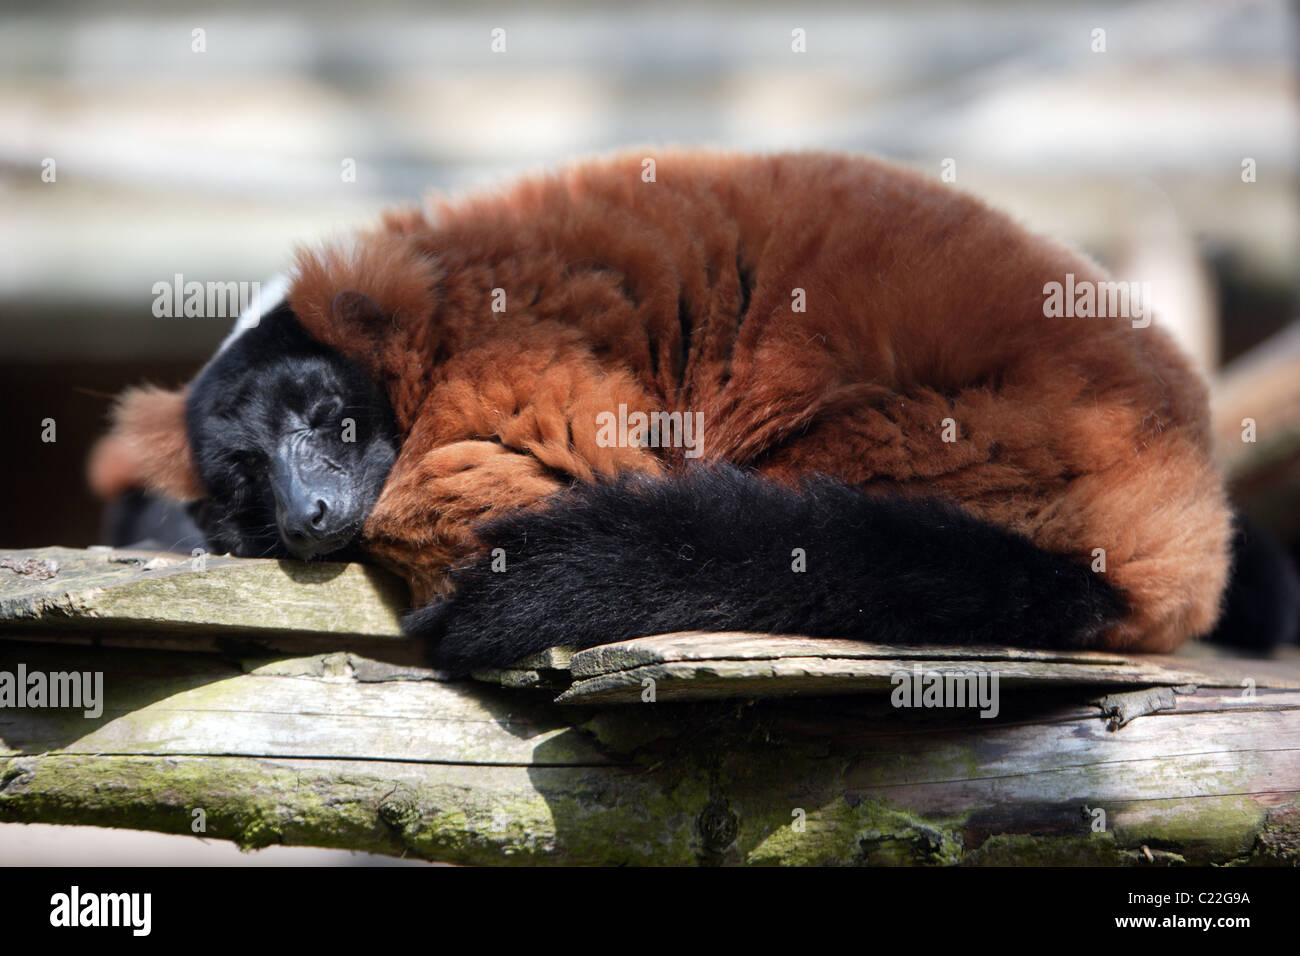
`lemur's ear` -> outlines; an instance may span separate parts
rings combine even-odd
[[[386,317],[382,306],[369,295],[355,290],[343,290],[335,295],[332,302],[331,312],[337,322],[365,326],[384,321]]]
[[[185,420],[187,387],[172,391],[150,386],[129,388],[119,395],[112,410],[112,428],[92,449],[88,465],[90,487],[100,498],[109,499],[135,487],[185,502],[206,496],[191,454]]]

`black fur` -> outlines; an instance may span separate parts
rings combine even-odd
[[[189,554],[194,548],[206,547],[205,537],[181,504],[166,498],[152,496],[139,489],[131,489],[105,507],[101,539],[113,547],[171,551]]]
[[[1222,617],[1215,629],[1207,638],[1211,642],[1258,651],[1267,651],[1278,645],[1295,641],[1300,633],[1300,576],[1280,542],[1238,513],[1235,522],[1233,545],[1233,568]]]
[[[287,306],[280,306],[235,340],[206,366],[192,386],[187,407],[187,428],[200,478],[210,496],[190,508],[212,551],[250,557],[353,557],[355,540],[395,460],[398,442],[388,399],[355,364],[307,336]],[[354,431],[344,432],[346,419],[352,419]]]
[[[1093,645],[1105,626],[1123,616],[1121,596],[1086,565],[1040,550],[1029,541],[936,501],[871,497],[831,479],[810,481],[798,493],[729,467],[699,467],[677,478],[627,478],[610,483],[580,485],[552,499],[544,510],[519,512],[485,527],[481,536],[488,550],[480,561],[452,573],[455,590],[450,598],[407,615],[405,631],[432,639],[433,664],[454,674],[512,663],[531,653],[556,645],[587,647],[646,635],[686,630],[737,630],[847,638],[908,645],[930,642],[1085,648]],[[795,548],[806,552],[806,571],[794,571]],[[493,549],[504,555],[505,571],[493,571]]]

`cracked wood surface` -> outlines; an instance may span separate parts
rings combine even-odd
[[[340,846],[459,862],[680,863],[855,863],[1105,862],[1150,865],[1141,847],[1159,849],[1158,862],[1293,862],[1300,835],[1300,690],[1203,688],[1174,695],[1173,707],[1146,714],[1113,731],[1102,706],[1082,688],[1031,688],[1003,696],[1000,716],[989,721],[970,713],[893,709],[885,695],[782,701],[647,704],[610,708],[555,705],[548,695],[432,678],[342,653],[267,661],[113,648],[75,648],[11,641],[0,644],[0,670],[80,668],[104,672],[105,711],[93,720],[74,710],[0,709],[0,819],[60,823],[83,822],[187,833],[195,808],[207,812],[207,836],[259,847],[270,843]],[[1094,834],[1091,813],[1100,807],[1107,825]]]
[[[399,616],[409,603],[405,584],[383,570],[365,565],[206,556],[202,561],[180,554],[103,548],[83,549],[55,548],[0,550],[0,635],[21,633],[28,639],[75,642],[90,640],[106,646],[167,648],[198,651],[307,652],[322,650],[322,636],[391,659],[418,662],[400,631]]]
[[[480,676],[508,685],[448,680],[424,666],[377,609],[392,613],[391,594],[360,569],[336,566],[314,580],[276,562],[210,562],[207,571],[116,563],[97,552],[72,552],[101,583],[87,584],[65,553],[1,552],[37,579],[0,567],[0,670],[95,671],[104,674],[104,713],[89,719],[76,709],[0,708],[0,820],[96,824],[190,834],[193,810],[206,811],[207,836],[253,847],[274,843],[344,847],[457,862],[676,863],[1300,863],[1300,661],[1183,656],[1162,659],[992,648],[910,648],[741,634],[670,634],[575,653],[554,649],[513,670]],[[943,672],[990,671],[1000,677],[999,714],[891,707],[888,674],[914,667]],[[299,589],[298,604],[329,598],[353,603],[344,634],[320,630],[320,616],[286,634],[270,624],[293,610],[263,610],[255,621],[233,611],[269,601],[276,588]],[[195,597],[171,621],[150,591],[222,594],[227,604],[206,621]],[[32,559],[60,561],[58,573],[44,579]],[[656,676],[656,702],[643,702],[646,676]],[[270,575],[290,582],[262,588]]]

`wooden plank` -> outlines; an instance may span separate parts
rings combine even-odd
[[[1021,688],[1048,685],[1143,686],[1158,682],[1172,687],[1194,683],[1194,673],[1151,668],[1028,662],[987,662],[918,658],[910,661],[886,660],[870,661],[815,658],[778,658],[764,661],[708,661],[674,662],[638,667],[576,681],[556,699],[562,703],[602,704],[637,703],[652,684],[657,700],[689,700],[846,694],[890,690],[919,667],[922,673],[962,677],[973,674],[996,676],[1000,687]]]
[[[990,720],[968,711],[894,709],[887,695],[759,701],[740,707],[726,701],[593,709],[554,705],[543,695],[426,679],[422,671],[340,654],[235,664],[215,656],[0,642],[0,671],[16,666],[101,669],[106,707],[98,719],[50,709],[0,709],[0,820],[96,824],[189,833],[194,808],[206,811],[209,836],[239,843],[339,846],[467,863],[982,863],[1068,862],[1149,864],[1141,847],[1156,848],[1158,862],[1289,862],[1300,833],[1300,678],[1290,690],[1203,689],[1174,695],[1174,707],[1145,713],[1113,731],[1086,689],[1067,685],[1022,689]],[[1101,809],[1107,825],[1092,833],[1092,812]]]
[[[674,661],[765,660],[777,657],[809,657],[847,660],[932,658],[953,660],[1070,662],[1084,664],[1126,664],[1127,658],[1116,654],[1082,651],[1025,649],[1000,646],[946,645],[940,642],[923,645],[888,645],[841,639],[812,638],[798,635],[773,635],[736,632],[711,632],[692,631],[634,639],[575,652],[570,659],[570,668],[575,677],[588,677],[643,665]]]
[[[996,675],[1000,686],[1011,688],[1061,684],[1109,686],[1176,686],[1196,683],[1201,675],[1193,669],[1111,654],[1079,651],[1044,651],[999,647],[926,645],[922,646],[877,645],[854,641],[730,633],[691,632],[637,639],[578,652],[570,659],[574,683],[557,698],[560,703],[609,704],[640,702],[651,689],[656,700],[683,700],[862,693],[892,689],[901,677],[917,672],[958,675],[977,673]]]
[[[185,556],[161,552],[102,549],[45,548],[0,551],[0,638],[88,641],[113,645],[211,651],[239,645],[271,651],[297,652],[355,646],[371,649],[389,647],[402,657],[411,658],[399,625],[400,612],[410,603],[404,584],[392,574],[367,565],[208,556],[200,562]]]
[[[97,670],[104,674],[106,702],[101,715],[89,720],[77,709],[46,711],[34,709],[0,711],[0,755],[128,753],[430,761],[434,762],[534,764],[534,752],[541,748],[547,765],[608,763],[610,759],[591,746],[591,740],[537,707],[535,700],[484,687],[481,694],[466,693],[463,686],[395,675],[384,678],[358,679],[356,671],[365,662],[351,654],[333,654],[250,667],[247,673],[207,655],[187,655],[178,662],[156,657],[156,671],[143,670],[137,654],[98,650],[77,657],[76,670]],[[29,670],[53,671],[68,667],[67,657],[47,648],[29,648],[21,660]],[[487,746],[475,744],[486,732]]]

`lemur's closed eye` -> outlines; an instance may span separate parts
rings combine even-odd
[[[340,554],[356,541],[364,520],[377,499],[397,454],[397,437],[387,399],[352,361],[307,337],[287,305],[280,305],[228,344],[199,375],[190,391],[186,416],[195,465],[207,496],[191,505],[191,513],[214,551],[242,556],[289,556],[306,559]]]

